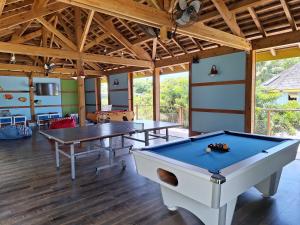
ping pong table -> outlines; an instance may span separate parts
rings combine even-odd
[[[114,161],[116,150],[120,149],[129,148],[129,151],[133,146],[131,145],[125,146],[125,139],[128,139],[142,142],[147,146],[149,145],[149,141],[153,139],[161,138],[167,141],[169,140],[169,128],[181,127],[176,123],[158,121],[142,120],[144,121],[139,120],[135,121],[111,121],[107,123],[101,123],[94,125],[72,128],[68,128],[48,130],[39,130],[40,133],[49,139],[55,141],[56,167],[60,169],[60,155],[63,155],[70,159],[71,167],[71,177],[74,181],[76,177],[75,160],[82,157],[92,154],[100,154],[103,150],[107,150],[109,153],[109,164],[97,168],[97,172],[103,169],[117,165]],[[77,152],[74,146],[84,142],[95,142],[100,141],[99,145],[93,143],[93,145],[89,145],[88,148],[83,151]],[[115,137],[121,137],[121,147],[113,147],[111,139]],[[144,133],[144,139],[138,139],[132,135],[137,133]],[[165,135],[155,134],[159,130],[165,130]],[[126,166],[125,161],[121,160],[120,163],[124,170]],[[105,146],[105,139],[109,140],[108,146]]]

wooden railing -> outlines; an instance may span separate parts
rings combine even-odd
[[[173,107],[165,106],[161,105],[160,119],[163,121],[171,122],[175,122],[180,124],[187,128],[188,126],[188,108],[180,107]],[[134,105],[135,120],[136,119],[145,119],[152,120],[153,118],[153,106],[151,105]]]
[[[286,109],[268,108],[260,109],[260,110],[266,112],[266,122],[265,120],[262,122],[266,123],[266,133],[263,134],[270,135],[275,135],[272,131],[274,124],[272,122],[272,115],[275,113],[295,112],[300,112],[300,109]],[[259,128],[259,123],[262,121],[256,121],[256,130],[258,126]],[[299,120],[299,124],[300,126],[300,122]]]

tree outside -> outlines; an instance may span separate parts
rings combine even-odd
[[[178,122],[178,118],[180,110],[183,115],[184,125],[186,128],[188,125],[188,84],[188,73],[177,73],[179,74],[162,75],[160,79],[160,113],[161,120],[165,121],[174,122]],[[135,78],[133,84],[134,82],[134,101],[135,111],[138,111],[138,119],[153,119],[152,79],[152,77],[144,77],[142,78]]]
[[[266,134],[282,136],[289,136],[298,135],[300,128],[300,113],[298,109],[300,110],[300,103],[297,101],[289,101],[282,104],[278,104],[277,99],[281,97],[283,93],[279,92],[271,91],[265,88],[262,84],[267,81],[276,76],[283,71],[288,69],[298,63],[300,63],[300,56],[295,58],[289,58],[287,59],[259,62],[256,65],[256,100],[255,123],[255,132],[261,134]],[[268,131],[268,116],[270,119],[269,123],[272,130]]]

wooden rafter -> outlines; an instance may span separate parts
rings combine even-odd
[[[297,26],[295,21],[291,13],[288,5],[286,1],[287,0],[280,0],[281,4],[283,8],[287,18],[289,22],[292,27],[293,31],[296,31],[297,30]]]
[[[45,16],[64,9],[68,7],[68,5],[60,3],[61,2],[57,2],[50,4],[43,8],[37,11],[32,11],[24,10],[21,12],[12,16],[8,17],[7,16],[3,18],[0,17],[0,30],[6,29],[35,19],[41,17]]]
[[[164,26],[169,27],[173,27],[172,22],[169,17],[169,14],[161,10],[156,9],[136,2],[124,0],[107,1],[105,0],[89,0],[88,2],[83,0],[59,0],[59,1],[67,3],[84,8],[97,11],[103,13],[140,23],[150,26],[159,27]],[[197,23],[188,27],[178,28],[177,32],[181,34],[208,41],[235,48],[245,50],[250,50],[251,46],[249,42],[245,39],[207,26],[201,23]]]
[[[1,16],[6,2],[6,0],[0,0],[0,16]]]
[[[93,19],[94,13],[94,12],[95,11],[91,10],[88,15],[86,23],[83,31],[79,42],[78,45],[79,45],[78,47],[80,52],[82,52],[84,47],[84,46],[87,36],[88,33]]]
[[[255,11],[252,7],[249,7],[248,9],[249,13],[251,16],[257,28],[264,37],[268,36],[267,35],[264,29],[263,28],[263,27]]]
[[[212,0],[212,1],[219,12],[226,23],[233,33],[234,34],[238,36],[243,37],[244,36],[238,24],[237,23],[236,18],[234,13],[230,12],[225,3],[223,0]]]
[[[89,49],[103,41],[110,36],[109,34],[105,33],[101,35],[97,37],[97,38],[85,45],[83,51],[85,51],[89,50]]]
[[[67,58],[67,59],[80,60],[88,62],[93,62],[97,63],[100,62],[108,64],[131,66],[146,67],[151,68],[153,67],[153,63],[149,61],[132,59],[116,57],[85,53],[80,53],[76,51],[72,51],[59,49],[53,49],[40,47],[9,43],[5,42],[0,42],[0,51],[6,53],[15,53],[17,54],[28,55],[46,57],[51,57],[64,59]]]
[[[15,71],[28,72],[32,72],[44,74],[44,67],[24,65],[14,64],[8,64],[0,63],[0,71]],[[73,75],[75,71],[75,69],[63,68],[57,68],[51,73],[54,74],[59,74],[66,75],[68,74]],[[104,75],[99,72],[100,71],[89,70],[85,70],[85,74],[88,75],[94,76],[99,75],[97,76]]]
[[[120,32],[116,29],[111,20],[109,20],[105,21],[101,16],[99,13],[96,13],[94,17],[96,22],[101,26],[104,31],[112,36],[117,40],[127,49],[135,55],[140,59],[147,60],[151,60],[151,58],[149,54],[142,48],[139,46],[131,44]]]
[[[77,50],[77,46],[69,39],[59,31],[51,24],[44,19],[40,17],[41,18],[37,18],[37,19],[47,30],[55,35],[70,47],[71,49],[76,50]]]

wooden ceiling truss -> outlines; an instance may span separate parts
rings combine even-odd
[[[177,0],[117,0],[111,1],[99,0],[0,0],[0,74],[10,70],[14,74],[28,73],[29,69],[34,69],[36,74],[42,74],[44,62],[53,62],[58,66],[55,76],[71,76],[76,70],[76,61],[83,61],[83,69],[91,76],[101,76],[124,71],[131,71],[138,70],[145,74],[150,73],[156,67],[161,67],[162,73],[185,70],[189,67],[184,64],[194,57],[203,57],[228,52],[256,50],[267,50],[276,55],[276,46],[283,45],[291,45],[300,46],[300,0],[202,0],[202,7],[199,21],[188,27],[178,27],[176,36],[166,41],[161,40],[160,37],[152,36],[146,31],[147,26],[159,28],[165,27],[171,32],[174,28],[170,15]],[[10,65],[10,53],[16,54],[17,61],[15,65]]]

